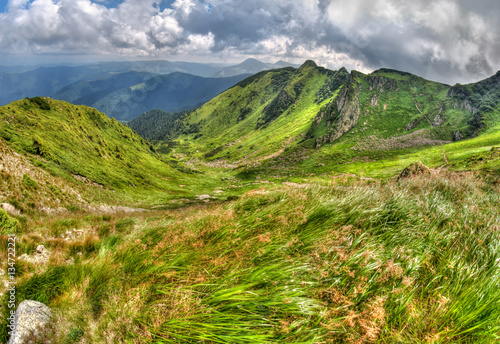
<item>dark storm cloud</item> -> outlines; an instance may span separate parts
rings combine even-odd
[[[5,34],[0,38],[0,50],[18,54],[54,52],[82,54],[91,52],[95,54],[118,54],[133,57],[151,55],[163,57],[176,56],[208,56],[235,60],[250,56],[266,59],[288,58],[297,62],[306,59],[312,59],[331,68],[347,67],[368,71],[382,67],[406,70],[424,77],[449,83],[474,81],[492,74],[500,67],[500,26],[497,19],[500,13],[500,2],[493,0],[468,1],[464,0],[416,0],[409,2],[394,0],[180,0],[171,1],[135,0],[93,2],[89,0],[35,0],[30,3],[25,0],[9,0],[9,12],[0,14],[0,31]]]
[[[433,79],[451,83],[459,81],[465,82],[489,76],[499,67],[500,48],[497,17],[500,13],[500,2],[491,0],[478,1],[422,0],[410,3],[392,0],[310,1],[245,1],[239,0],[225,1],[213,0],[208,3],[183,1],[179,9],[184,7],[191,10],[176,12],[175,17],[182,27],[190,32],[201,34],[213,33],[214,37],[212,51],[216,52],[231,48],[244,52],[251,51],[253,46],[264,40],[275,39],[287,39],[286,49],[281,56],[294,56],[313,59],[321,47],[333,55],[344,54],[350,58],[343,60],[351,66],[356,64],[368,69],[383,67],[403,69]],[[310,52],[311,56],[303,56],[297,48]],[[322,54],[323,63],[329,63],[328,59]],[[330,67],[340,67],[331,62]]]
[[[249,44],[259,42],[277,34],[296,35],[291,31],[285,29],[297,19],[293,6],[283,1],[255,1],[235,0],[233,1],[213,1],[209,3],[195,2],[182,2],[175,14],[175,18],[184,29],[192,33],[202,34],[213,33],[215,40],[214,51],[228,47],[247,48]],[[189,11],[181,10],[188,5]],[[187,3],[192,4],[190,7]]]

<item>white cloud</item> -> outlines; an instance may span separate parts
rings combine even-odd
[[[409,2],[392,0],[175,0],[170,8],[159,11],[159,0],[125,0],[115,8],[107,8],[104,1],[78,0],[9,0],[8,13],[0,13],[0,51],[16,54],[37,54],[48,53],[138,56],[205,56],[211,60],[217,58],[233,60],[253,56],[266,60],[274,60],[279,58],[300,59],[313,59],[332,68],[339,68],[342,64],[366,71],[381,67],[403,69],[427,77],[449,82],[477,80],[500,68],[500,3],[496,0],[479,0],[473,3],[465,0],[416,0]]]
[[[152,54],[159,49],[167,47],[174,47],[185,39],[183,30],[172,16],[172,11],[167,9],[160,13],[156,6],[156,1],[132,0],[126,0],[117,8],[109,9],[102,5],[86,0],[35,0],[26,8],[26,3],[18,0],[12,0],[9,4],[9,11],[0,15],[0,30],[3,34],[0,43],[1,50],[13,53],[30,53],[43,52],[47,53],[100,54],[118,53],[136,55],[143,55]]]

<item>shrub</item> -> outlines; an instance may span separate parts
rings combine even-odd
[[[40,109],[45,110],[50,110],[51,108],[48,102],[44,99],[40,97],[36,97],[32,98],[29,98],[30,102],[37,104],[40,108]]]
[[[0,234],[4,235],[5,234],[10,234],[14,232],[18,229],[18,224],[19,224],[18,220],[13,218],[9,216],[5,210],[1,209],[0,210]]]
[[[26,174],[24,174],[22,180],[22,182],[27,188],[32,189],[38,189],[38,183]]]

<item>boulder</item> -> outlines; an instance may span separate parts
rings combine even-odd
[[[12,215],[19,216],[21,215],[20,211],[18,210],[12,205],[8,203],[1,203],[0,206],[2,208],[8,213]]]
[[[37,301],[27,300],[20,303],[15,313],[14,327],[15,326],[14,332],[11,336],[7,344],[26,344],[33,341],[33,339],[40,339],[51,318],[52,313],[49,307],[44,304]]]
[[[405,178],[407,178],[418,175],[429,175],[431,174],[431,170],[426,166],[420,162],[416,162],[416,163],[410,165],[403,170],[400,174],[398,178],[398,180]]]

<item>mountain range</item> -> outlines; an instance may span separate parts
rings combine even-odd
[[[90,105],[116,119],[128,121],[147,111],[154,109],[160,109],[171,112],[175,112],[192,109],[208,101],[223,91],[249,76],[249,74],[243,74],[230,77],[210,78],[206,78],[178,72],[165,75],[158,75],[148,79],[146,81],[116,90],[105,95],[104,92],[112,90],[109,88],[102,92],[93,93],[90,97],[86,97],[82,103],[93,102]]]
[[[277,68],[284,65],[291,65],[281,61],[274,64],[267,64],[254,59],[249,59],[240,64],[232,66],[198,63],[161,61],[104,62],[88,64],[79,66],[46,66],[32,69],[17,67],[12,67],[10,72],[8,67],[0,67],[0,105],[25,97],[46,96],[78,104],[99,107],[96,103],[101,99],[120,89],[132,87],[154,77],[160,77],[175,72],[206,78],[230,77],[242,74],[252,74],[265,69]],[[203,100],[195,101],[184,101],[180,100],[181,108],[175,108],[175,112],[185,106],[192,108],[203,103]],[[150,109],[146,104],[142,104],[142,109]],[[171,106],[164,110],[173,110]],[[210,95],[210,86],[207,91]],[[211,93],[210,98],[216,95]],[[190,90],[184,90],[189,94]],[[204,99],[208,100],[205,95]]]
[[[498,340],[500,311],[499,268],[500,168],[500,72],[477,83],[450,86],[392,69],[381,69],[369,74],[344,69],[328,70],[308,60],[298,68],[287,66],[242,77],[216,78],[233,80],[219,94],[196,109],[173,113],[158,109],[150,110],[125,125],[94,108],[45,97],[24,97],[0,108],[0,239],[6,247],[10,237],[16,236],[16,304],[30,300],[46,304],[57,320],[40,331],[39,342],[74,343],[141,342],[218,343],[492,343]],[[65,89],[67,96],[82,98],[104,90],[122,93],[121,83],[133,83],[123,95],[147,89],[143,96],[168,94],[168,83],[147,86],[153,80],[179,79],[175,84],[189,92],[212,78],[188,76],[179,72],[149,78],[150,72],[130,72],[101,80]],[[0,342],[8,342],[10,293],[0,291]],[[1,271],[8,269],[8,249],[0,250]],[[0,284],[9,284],[10,274],[2,273]]]
[[[348,171],[347,166],[361,168],[361,162],[387,161],[387,170],[377,172],[390,174],[396,166],[394,158],[425,151],[425,149],[479,136],[493,135],[499,124],[498,108],[500,99],[500,73],[474,84],[451,86],[426,80],[412,74],[388,69],[381,69],[369,74],[343,69],[334,71],[319,67],[312,61],[308,61],[299,68],[287,67],[258,73],[240,82],[204,105],[182,117],[157,137],[168,137],[179,144],[177,150],[192,158],[224,161],[241,168],[260,166],[278,169],[286,166],[287,170],[309,170],[314,166],[316,171]],[[142,128],[155,127],[155,123],[148,124],[146,119],[139,117],[130,127],[140,122]],[[426,156],[446,164],[441,152]],[[450,151],[446,160],[454,156]]]

